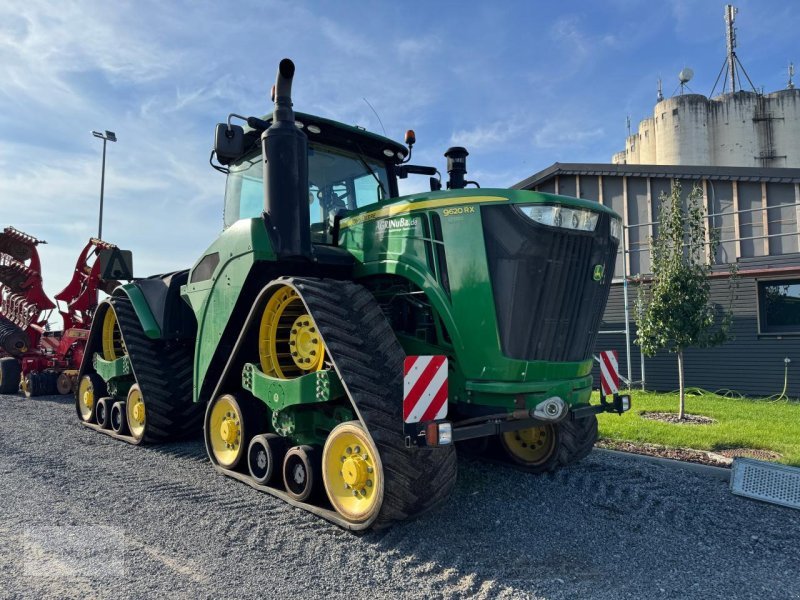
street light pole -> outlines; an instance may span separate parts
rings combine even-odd
[[[103,133],[92,131],[93,136],[103,140],[103,152],[102,159],[101,182],[99,214],[98,235],[98,239],[102,239],[103,206],[104,198],[104,180],[106,156],[106,145],[108,141],[115,142],[117,141],[115,133],[107,130]]]

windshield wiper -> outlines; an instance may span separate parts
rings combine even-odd
[[[358,151],[357,156],[362,164],[374,178],[378,184],[381,191],[382,192],[381,199],[386,199],[388,195],[383,185],[383,183],[369,164],[368,164],[363,156],[363,151],[360,146],[361,145],[355,144]]]

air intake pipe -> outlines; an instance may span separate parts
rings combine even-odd
[[[280,258],[297,257],[311,257],[308,169],[308,137],[296,127],[291,97],[291,87],[295,69],[294,63],[289,59],[283,59],[279,65],[274,92],[274,110],[272,124],[261,135],[264,169],[264,210],[266,214],[266,221],[275,252]]]

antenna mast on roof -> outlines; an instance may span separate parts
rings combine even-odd
[[[791,61],[789,64],[788,71],[789,79],[788,77],[787,89],[794,89],[795,87],[793,80],[793,76],[795,72],[793,63]]]
[[[736,79],[735,75],[736,67],[736,31],[734,26],[735,16],[738,11],[733,5],[725,5],[725,11],[726,33],[727,57],[727,66],[729,77],[731,93],[736,91]]]
[[[735,17],[739,10],[732,5],[728,4],[725,8],[724,18],[726,23],[726,37],[727,55],[710,95],[712,97],[721,76],[725,73],[725,78],[722,89],[722,93],[725,93],[726,85],[729,85],[731,94],[737,92],[737,78],[738,80],[738,88],[742,89],[741,80],[741,76],[737,70],[741,70],[754,92],[758,93],[758,91],[750,79],[736,53],[736,28],[734,27]]]
[[[657,102],[660,102],[664,100],[664,98],[662,88],[662,80],[659,76],[657,86]]]

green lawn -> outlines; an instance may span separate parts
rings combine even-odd
[[[676,393],[659,393],[632,391],[632,409],[621,416],[609,413],[599,415],[600,437],[614,440],[649,443],[667,446],[713,451],[728,448],[750,448],[774,451],[782,455],[780,462],[800,467],[800,402],[783,400],[777,401],[720,397],[714,394],[686,395],[686,413],[712,417],[718,422],[709,425],[665,423],[642,418],[640,411],[672,412],[677,413],[678,397]]]

